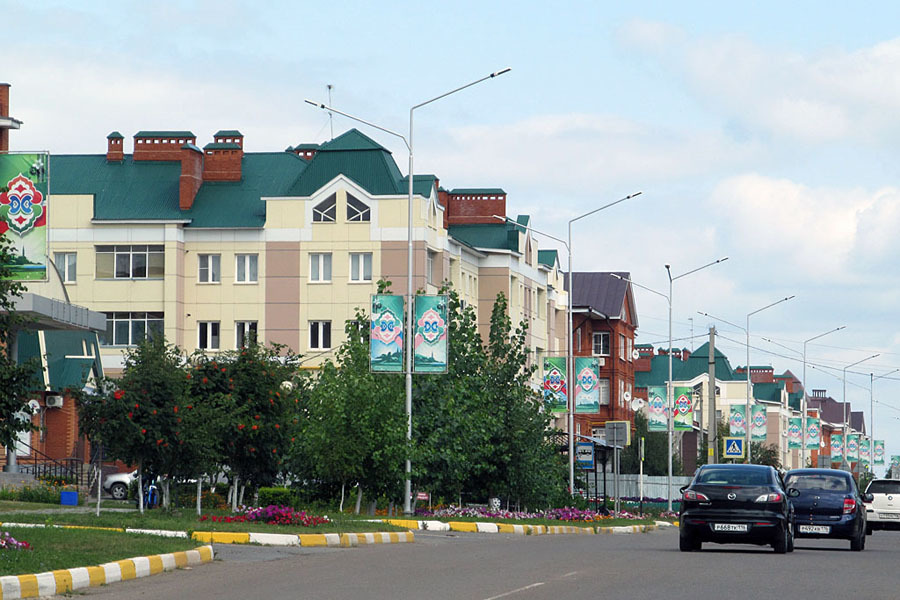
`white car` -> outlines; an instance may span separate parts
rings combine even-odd
[[[131,482],[137,478],[137,470],[130,472],[122,472],[109,475],[103,480],[103,489],[112,496],[115,500],[126,500],[128,493],[128,488]]]
[[[866,503],[867,517],[867,533],[869,534],[876,529],[900,529],[900,480],[886,479],[873,479],[866,489],[866,494],[871,494],[872,500]]]

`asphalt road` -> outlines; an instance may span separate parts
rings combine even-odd
[[[424,599],[525,600],[600,599],[654,600],[741,599],[745,598],[886,600],[900,597],[900,532],[874,532],[862,553],[851,552],[847,541],[799,540],[794,554],[776,555],[767,547],[706,545],[701,553],[679,553],[677,532],[674,528],[645,534],[577,536],[573,535],[533,536],[416,532],[416,543],[354,548],[314,549],[216,545],[217,560],[213,564],[89,590],[83,595],[103,599],[155,599],[225,600],[250,598],[355,600],[366,599]]]

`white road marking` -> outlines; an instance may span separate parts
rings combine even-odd
[[[532,584],[514,590],[484,599],[485,600],[495,600],[513,595],[514,594],[534,588],[544,585],[544,582],[540,582]]]

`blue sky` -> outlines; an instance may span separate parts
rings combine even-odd
[[[803,373],[798,354],[760,339],[765,336],[798,351],[803,340],[843,324],[847,329],[809,345],[809,389],[822,388],[841,399],[840,368],[878,351],[882,356],[850,371],[847,397],[869,414],[868,373],[882,374],[900,366],[900,276],[896,232],[900,227],[900,150],[900,39],[896,31],[900,4],[868,2],[864,11],[829,2],[755,2],[752,7],[720,2],[635,2],[497,3],[242,2],[67,3],[0,0],[0,12],[21,34],[4,45],[0,79],[12,84],[12,114],[25,123],[12,137],[12,149],[45,149],[58,153],[102,153],[107,133],[116,129],[129,138],[140,129],[190,129],[206,144],[217,129],[241,129],[249,151],[281,150],[289,145],[329,139],[328,117],[302,101],[327,99],[326,84],[332,84],[335,107],[404,133],[410,106],[505,66],[510,73],[425,107],[416,113],[416,171],[436,173],[448,187],[502,187],[509,193],[508,212],[534,215],[536,227],[563,238],[569,219],[639,189],[645,195],[577,223],[573,232],[576,270],[627,270],[643,285],[666,291],[665,262],[678,274],[728,254],[731,260],[675,283],[675,338],[704,335],[710,322],[698,309],[743,325],[748,313],[792,293],[797,298],[752,317],[751,362]],[[900,454],[900,373],[876,382],[876,437],[888,439],[888,454]],[[656,344],[666,338],[666,302],[638,290],[639,342]],[[735,365],[744,363],[743,331],[719,322],[721,348]],[[387,135],[361,128],[392,151],[405,172],[406,148]],[[354,124],[335,116],[336,135]]]

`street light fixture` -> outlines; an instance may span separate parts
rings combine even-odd
[[[815,336],[804,341],[803,346],[803,391],[801,413],[801,428],[802,433],[801,454],[801,467],[806,467],[807,451],[806,443],[807,431],[807,417],[808,409],[806,373],[807,359],[806,348],[808,343],[817,339],[846,328],[846,326],[840,326],[824,333]]]
[[[412,327],[413,313],[413,201],[414,176],[413,127],[415,110],[438,100],[492,78],[505,74],[512,69],[507,67],[413,106],[409,109],[409,124],[408,139],[400,134],[365,120],[340,111],[324,104],[306,100],[306,102],[327,111],[336,113],[395,136],[403,140],[408,149],[409,155],[408,184],[407,271],[407,315],[405,331],[406,339],[406,393],[405,404],[407,420],[407,442],[411,444],[412,436],[412,375],[413,331]],[[408,457],[405,462],[404,505],[404,513],[408,515],[412,513],[411,502],[411,462]]]
[[[872,440],[871,453],[872,460],[871,461],[874,472],[874,391],[874,381],[888,376],[899,371],[900,371],[900,367],[876,377],[870,371],[870,436]]]
[[[847,455],[847,437],[849,430],[848,413],[846,395],[846,373],[847,369],[880,356],[880,352],[843,367],[842,374],[843,389],[842,394],[844,417],[843,429],[844,439],[844,448],[842,464],[842,470],[849,470],[850,467]]]
[[[562,243],[567,248],[568,260],[567,264],[568,270],[567,276],[568,286],[567,309],[567,329],[566,333],[567,359],[566,365],[567,377],[567,410],[569,481],[570,496],[575,494],[574,479],[574,394],[574,358],[572,329],[573,325],[573,298],[574,294],[573,281],[572,223],[642,194],[642,192],[638,191],[569,220],[568,225],[568,242],[526,226],[522,225],[506,216],[493,215],[493,217],[516,225]]]
[[[726,256],[692,270],[672,277],[669,263],[665,265],[669,281],[669,291],[668,295],[637,283],[630,279],[622,277],[616,274],[611,274],[615,277],[666,299],[668,306],[668,367],[667,390],[667,422],[668,454],[667,490],[668,512],[672,511],[673,442],[674,432],[673,397],[672,326],[672,315],[673,281],[719,263],[726,261],[730,257]]]

